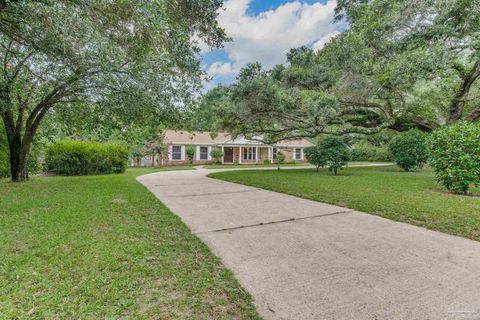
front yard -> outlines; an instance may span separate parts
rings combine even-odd
[[[210,177],[239,183],[285,193],[317,201],[326,202],[381,216],[393,220],[407,223],[473,239],[480,240],[480,197],[454,195],[445,193],[435,181],[433,174],[427,170],[410,173],[404,172],[394,166],[387,167],[349,168],[341,171],[339,176],[333,176],[324,168],[318,173],[311,169],[302,169],[273,171],[267,170],[219,172],[210,174]]]
[[[0,182],[0,319],[214,319],[257,319],[257,314],[248,293],[243,290],[232,275],[198,238],[190,233],[189,229],[145,188],[135,180],[136,176],[156,171],[152,169],[133,169],[122,175],[70,177],[36,177],[25,183]]]
[[[259,168],[270,167],[277,167],[277,164],[273,163],[263,164],[265,163],[258,163],[256,164],[241,165],[239,164],[212,164],[203,166],[207,169],[225,169],[248,168],[254,168],[261,167]],[[372,162],[352,161],[354,162],[349,162],[349,166],[360,166],[376,164],[380,165],[389,164],[382,162]],[[313,166],[308,163],[282,163],[279,167],[284,167]]]

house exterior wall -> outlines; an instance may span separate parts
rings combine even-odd
[[[199,145],[191,144],[187,145],[183,144],[171,144],[167,146],[167,150],[163,156],[164,157],[155,156],[154,163],[155,166],[165,166],[188,165],[192,164],[195,165],[200,165],[213,164],[217,161],[209,155],[209,160],[199,160],[197,154],[200,146],[209,147],[209,153],[214,150],[222,150],[222,146],[214,145]],[[263,163],[271,158],[269,146],[258,146],[258,160],[244,160],[243,157],[244,148],[252,147],[256,149],[256,146],[241,146],[242,152],[239,146],[233,146],[233,164],[250,164]],[[298,160],[294,160],[294,152],[295,148],[291,147],[278,148],[285,156],[285,163],[292,163],[290,162],[302,163],[306,162],[306,159]],[[131,163],[134,167],[136,165],[147,166],[152,166],[152,156],[148,156],[141,159],[140,163],[135,163],[133,159]],[[171,155],[173,146],[181,146],[181,160],[173,160]],[[192,145],[195,149],[194,161],[191,164],[186,154],[186,148]]]
[[[180,144],[168,145],[168,151],[164,154],[163,159],[163,165],[168,166],[183,165],[187,165],[194,164],[194,165],[211,164],[217,161],[209,155],[209,160],[201,160],[197,157],[199,145],[192,144],[188,145]],[[172,146],[182,146],[182,160],[175,160],[171,158]],[[192,162],[191,163],[186,154],[186,148],[190,146],[195,147],[195,154]],[[210,151],[216,150],[220,150],[219,146],[205,145],[200,145],[203,147],[208,147]]]
[[[259,149],[259,162],[263,162],[262,163],[267,160],[269,160],[269,148],[271,147],[263,147]]]
[[[280,148],[280,150],[285,156],[285,162],[287,163],[291,162],[300,163],[306,163],[307,161],[302,150],[303,158],[302,160],[296,160],[295,157],[295,148],[291,147],[293,148]],[[303,149],[305,148],[301,148],[299,149]]]

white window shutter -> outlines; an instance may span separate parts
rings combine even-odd
[[[196,160],[200,160],[200,146],[196,146]]]
[[[301,150],[301,160],[304,160],[304,149],[303,148],[299,149]]]
[[[185,159],[185,146],[181,146],[181,160],[184,161]]]
[[[173,147],[172,145],[168,145],[168,160],[172,160]]]
[[[207,150],[208,152],[208,156],[207,157],[208,161],[212,160],[212,158],[210,154],[212,150],[212,147],[210,146],[209,145]]]

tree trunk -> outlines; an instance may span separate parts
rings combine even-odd
[[[468,117],[469,119],[470,120],[474,122],[479,121],[480,121],[480,107],[475,108],[471,113],[470,113]]]
[[[480,59],[474,65],[470,71],[466,74],[462,76],[462,85],[453,99],[450,104],[448,112],[447,124],[451,124],[459,120],[463,117],[465,103],[467,99],[470,92],[471,87],[480,75]]]
[[[24,181],[28,179],[28,170],[27,166],[28,156],[30,149],[30,142],[28,145],[22,144],[21,136],[20,133],[16,133],[12,136],[8,137],[10,158],[10,165],[11,179],[15,182]]]

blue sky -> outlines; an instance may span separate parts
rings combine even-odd
[[[266,68],[285,62],[285,54],[291,48],[306,45],[318,50],[332,37],[336,35],[341,31],[343,26],[333,23],[333,11],[336,4],[334,0],[225,0],[224,9],[219,12],[218,21],[232,41],[226,44],[224,48],[212,50],[208,48],[202,48],[202,68],[214,79],[205,85],[205,89],[207,90],[219,83],[226,84],[232,83],[239,71],[246,63],[258,61]]]

